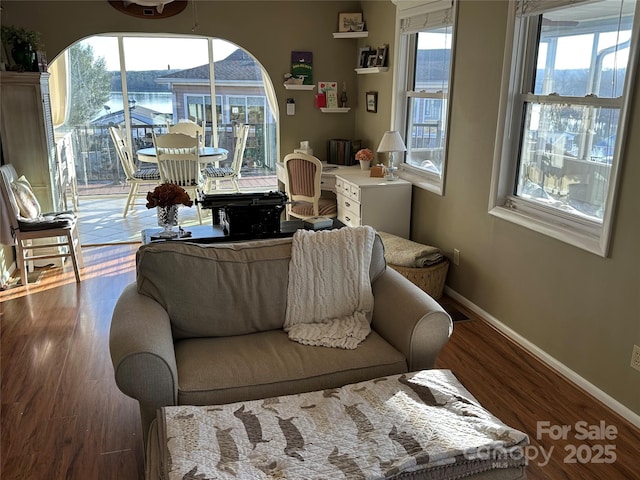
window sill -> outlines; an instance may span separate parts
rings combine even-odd
[[[431,192],[441,196],[444,195],[443,188],[443,182],[441,177],[431,173],[417,169],[406,164],[400,166],[399,177],[410,182],[417,187]]]
[[[607,256],[608,241],[601,227],[597,233],[594,229],[579,228],[578,222],[574,222],[576,226],[573,226],[571,221],[558,216],[549,215],[541,212],[536,213],[534,208],[524,209],[509,208],[505,206],[495,206],[489,210],[489,214],[496,217],[516,224],[597,255],[603,257]]]

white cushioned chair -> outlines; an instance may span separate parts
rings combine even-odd
[[[22,284],[26,286],[28,282],[28,262],[35,260],[54,258],[71,258],[73,265],[76,282],[81,282],[79,269],[83,267],[82,254],[77,226],[77,219],[73,211],[62,212],[42,213],[38,202],[27,179],[23,176],[19,178],[15,169],[11,164],[0,166],[1,177],[0,186],[4,208],[2,222],[8,222],[13,236],[16,248],[16,262],[20,272]],[[49,239],[45,242],[33,242],[33,240]]]

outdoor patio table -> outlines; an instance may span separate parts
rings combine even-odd
[[[228,154],[228,150],[221,148],[207,146],[200,148],[199,155],[199,159],[200,163],[205,164],[215,163],[218,167],[218,162],[227,158]],[[142,162],[157,163],[157,159],[155,149],[154,147],[140,149],[136,152],[139,160]]]

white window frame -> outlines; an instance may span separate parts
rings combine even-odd
[[[457,0],[430,0],[416,1],[392,0],[397,4],[396,17],[396,45],[395,58],[397,59],[394,73],[391,129],[399,131],[405,137],[408,120],[410,98],[430,98],[447,100],[447,113],[446,122],[443,126],[445,133],[443,156],[440,175],[428,171],[408,164],[404,160],[400,167],[400,177],[411,182],[416,186],[440,195],[444,195],[444,189],[448,152],[451,105],[450,99],[453,80],[453,69],[456,39]],[[416,46],[416,33],[421,31],[451,24],[453,31],[448,85],[449,92],[437,93],[413,92],[413,69]]]
[[[526,22],[519,23],[518,5],[526,0],[510,1],[507,28],[507,35],[502,76],[502,86],[493,165],[491,191],[489,202],[489,213],[494,216],[509,221],[603,257],[608,254],[618,187],[621,161],[625,158],[623,148],[627,131],[629,105],[633,86],[637,74],[638,36],[640,29],[640,1],[636,6],[626,78],[622,99],[597,99],[589,104],[620,106],[620,118],[617,131],[614,157],[612,163],[602,223],[548,207],[515,195],[513,187],[516,183],[518,163],[518,144],[524,125],[521,114],[525,102],[535,95],[521,95],[520,88],[523,77],[525,48]],[[586,0],[546,0],[545,11]],[[571,98],[572,102],[579,103],[581,99]],[[540,2],[530,2],[534,4],[545,4]]]

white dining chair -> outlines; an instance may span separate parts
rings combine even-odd
[[[161,179],[159,171],[156,165],[141,168],[137,168],[131,158],[125,141],[122,129],[119,127],[111,126],[109,131],[126,178],[126,181],[130,186],[123,214],[125,219],[130,209],[133,210],[136,198],[145,198],[146,192],[140,193],[139,190],[140,185],[147,184],[159,184]]]
[[[163,183],[171,183],[176,184],[184,188],[194,201],[204,186],[200,168],[198,138],[182,133],[170,133],[162,135],[157,135],[153,132],[153,139],[160,176]],[[200,204],[196,204],[199,223],[202,224],[202,220]]]
[[[230,167],[218,167],[209,165],[205,168],[203,173],[206,180],[205,187],[205,193],[211,193],[220,190],[220,183],[223,181],[229,181],[234,192],[240,192],[238,181],[241,175],[241,171],[250,125],[238,125],[233,159]]]
[[[15,169],[10,163],[0,167],[0,197],[2,206],[0,219],[9,225],[0,225],[0,229],[8,226],[12,234],[16,249],[16,262],[20,273],[22,285],[28,286],[28,265],[37,260],[56,258],[71,258],[76,281],[81,282],[80,269],[84,266],[76,215],[71,212],[63,212],[41,213],[39,204],[29,182],[24,176],[19,178]]]
[[[199,146],[204,148],[205,144],[205,134],[204,127],[195,122],[188,120],[181,120],[176,124],[167,126],[168,133],[183,133],[192,136],[199,138]]]

